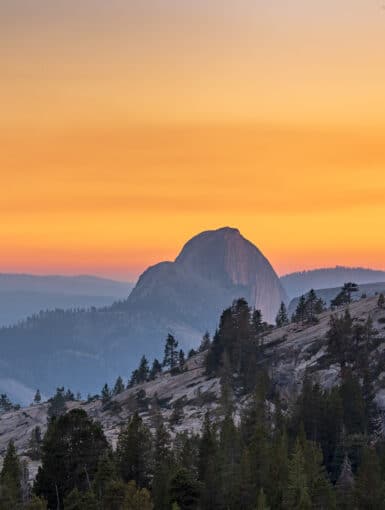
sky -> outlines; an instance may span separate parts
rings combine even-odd
[[[62,273],[69,274],[90,273],[130,280],[157,261],[174,259],[185,242],[198,232],[223,226],[235,226],[264,252],[279,274],[316,267],[347,265],[385,268],[385,7],[379,0],[209,0],[0,0],[0,272]]]

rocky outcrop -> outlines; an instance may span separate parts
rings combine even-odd
[[[155,305],[168,315],[174,314],[174,318],[178,318],[178,312],[183,316],[191,314],[195,317],[201,314],[202,320],[207,315],[207,323],[199,326],[210,330],[218,319],[219,313],[236,298],[244,297],[253,308],[260,308],[267,322],[273,323],[281,301],[286,301],[287,297],[273,268],[264,255],[250,242],[241,235],[238,229],[226,227],[217,230],[203,232],[188,241],[174,262],[165,262],[149,268],[142,276],[127,301],[128,307]],[[171,308],[165,310],[165,304]],[[202,308],[199,303],[205,303]]]

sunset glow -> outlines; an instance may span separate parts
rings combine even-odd
[[[0,232],[0,272],[69,273],[92,273],[128,279],[160,260],[174,259],[184,242],[199,231],[227,225],[236,227],[265,253],[278,272],[340,264],[385,268],[385,12],[377,0],[326,0],[322,2],[219,1],[151,0],[146,2],[86,0],[74,1],[0,0],[1,113],[0,118],[1,225]]]

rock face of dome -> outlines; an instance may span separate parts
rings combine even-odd
[[[273,322],[281,301],[286,301],[286,296],[278,277],[269,262],[258,249],[241,235],[238,229],[227,227],[212,231],[205,231],[188,241],[174,262],[161,263],[148,269],[140,278],[128,301],[129,306],[150,299],[157,299],[168,302],[175,296],[175,307],[193,310],[200,307],[199,300],[211,309],[202,312],[205,317],[209,310],[216,322],[223,308],[230,305],[233,299],[244,297],[251,306],[261,310],[266,321]],[[194,303],[193,299],[199,301]]]

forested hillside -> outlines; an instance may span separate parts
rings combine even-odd
[[[113,388],[101,384],[100,396],[89,396],[88,402],[61,387],[48,402],[41,403],[37,393],[34,406],[19,410],[10,408],[0,417],[0,447],[5,457],[0,481],[4,503],[32,509],[49,508],[78,509],[224,509],[380,509],[385,502],[385,388],[383,376],[385,335],[385,297],[380,296],[340,305],[325,311],[321,299],[309,292],[290,322],[283,305],[277,316],[276,328],[264,323],[259,312],[250,308],[245,300],[239,299],[221,315],[218,328],[212,338],[205,335],[197,352],[181,353],[176,338],[168,337],[164,344],[164,359],[150,363],[143,358],[128,381],[118,377]],[[25,461],[29,464],[33,482],[29,490]],[[341,299],[349,300],[349,283],[341,292]]]

